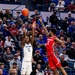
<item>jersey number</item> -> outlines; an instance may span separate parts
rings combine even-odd
[[[28,48],[28,52],[30,52],[30,48]]]

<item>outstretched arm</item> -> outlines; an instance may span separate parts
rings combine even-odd
[[[32,37],[31,42],[33,46],[34,38],[34,28],[36,24],[36,22],[33,22],[32,27]]]
[[[27,29],[23,28],[23,32],[22,43],[22,47],[24,47],[26,35],[26,30]]]
[[[44,24],[42,20],[42,18],[40,18],[39,21],[40,21],[42,26],[45,31],[46,36],[50,36],[49,35],[48,31]]]
[[[63,45],[64,45],[64,41],[59,40],[61,39],[55,38],[55,42],[56,41],[62,44]]]

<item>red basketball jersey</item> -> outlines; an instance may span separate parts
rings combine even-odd
[[[50,37],[47,39],[46,48],[47,52],[47,56],[51,56],[49,55],[54,54],[54,44],[55,42],[54,41],[56,37],[57,36],[52,36],[54,37]]]

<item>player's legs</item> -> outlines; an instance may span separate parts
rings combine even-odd
[[[56,70],[58,69],[53,69],[55,70],[52,70],[54,75],[59,75],[58,71]]]
[[[26,75],[30,75],[32,71],[32,62],[27,62],[27,64]]]
[[[67,75],[67,74],[63,67],[61,66],[59,67],[60,71],[64,74],[62,75]]]
[[[55,75],[59,75],[58,71],[57,71],[55,63],[54,63],[52,58],[51,60],[51,56],[48,60],[50,61],[48,62],[50,67],[54,74]]]
[[[62,67],[60,62],[56,56],[55,55],[53,56],[54,58],[53,62],[57,65],[55,66],[60,69],[63,74],[63,75],[67,75],[67,74],[63,67]]]
[[[56,66],[53,61],[49,61],[49,65],[54,74],[55,75],[59,75],[58,70],[57,72]]]
[[[26,70],[27,66],[26,62],[23,61],[22,63],[21,74],[21,75],[25,75],[26,74]]]

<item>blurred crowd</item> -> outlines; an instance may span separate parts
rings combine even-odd
[[[30,10],[38,9],[36,10],[43,11],[50,11],[48,12],[52,11],[56,11],[54,10],[61,12],[61,11],[64,12],[64,11],[67,12],[68,11],[75,12],[75,0],[0,0],[0,2],[4,3],[4,4],[8,3],[6,4],[21,4],[30,6],[28,7]],[[26,3],[27,3],[27,4],[26,5]],[[32,9],[31,8],[32,6]]]
[[[37,0],[30,0],[34,9],[36,9],[40,11],[42,10],[43,11],[55,11],[53,10],[62,11],[70,11],[75,12],[75,0],[39,0],[41,1]]]
[[[46,43],[47,37],[45,34],[45,31],[43,29],[39,20],[40,17],[42,17],[43,22],[48,30],[48,32],[50,28],[54,28],[58,31],[57,32],[56,36],[61,40],[65,42],[64,46],[59,43],[55,44],[55,52],[56,56],[60,59],[62,66],[66,69],[74,69],[75,67],[75,63],[74,65],[75,59],[75,17],[71,15],[73,14],[70,12],[67,13],[68,17],[65,16],[65,19],[59,20],[57,16],[56,15],[57,12],[55,10],[53,13],[50,17],[47,18],[47,21],[44,21],[44,18],[43,18],[41,13],[38,12],[38,10],[35,10],[33,15],[32,15],[29,17],[25,17],[21,14],[19,13],[21,12],[17,11],[15,16],[11,13],[9,9],[6,9],[4,14],[2,10],[0,10],[0,75],[12,75],[12,74],[16,75],[20,75],[21,66],[22,58],[23,57],[22,54],[21,41],[23,34],[23,33],[22,29],[26,27],[27,35],[31,35],[32,26],[31,28],[31,26],[34,21],[36,21],[35,32],[34,39],[35,39],[33,47],[33,59],[32,66],[33,70],[31,74],[31,75],[35,75],[38,74],[36,75],[42,74],[46,75],[47,73],[51,73],[46,71],[50,71],[48,64],[48,60],[46,54],[46,50],[44,44]],[[72,65],[69,65],[70,61]],[[47,23],[50,22],[50,25]]]
[[[0,0],[0,2],[15,2],[13,3],[17,2],[20,3],[22,1],[20,0]]]

